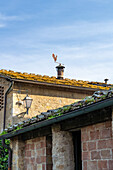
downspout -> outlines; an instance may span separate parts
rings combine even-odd
[[[4,117],[3,126],[3,130],[4,132],[6,121],[6,112],[7,100],[7,96],[11,89],[13,85],[13,81],[10,79],[6,79],[11,82],[11,83],[5,94],[4,108]],[[2,139],[2,146],[7,149],[8,149],[8,155],[9,153],[8,162],[8,170],[11,170],[12,162],[12,150],[9,145],[8,147],[5,143],[5,139]]]

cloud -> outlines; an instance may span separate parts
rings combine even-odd
[[[0,28],[6,27],[7,26],[9,22],[13,22],[16,21],[16,22],[20,21],[24,21],[33,17],[34,16],[26,15],[20,16],[22,15],[18,16],[14,15],[5,15],[1,13],[0,14]],[[12,24],[12,26],[13,26],[13,25]]]
[[[5,24],[0,24],[0,28],[2,28],[6,26]]]
[[[24,31],[18,35],[13,32],[13,35],[9,35],[8,40],[7,42],[11,42],[8,44],[16,46],[26,49],[39,50],[42,48],[46,50],[47,48],[56,50],[60,52],[65,52],[73,54],[83,50],[91,51],[90,48],[94,50],[101,49],[99,50],[111,48],[107,46],[112,46],[113,44],[113,21],[99,22],[91,22],[79,21],[81,22],[77,22],[67,25],[62,25],[54,27],[50,25],[49,27],[42,27],[29,29],[29,28]],[[7,43],[3,40],[1,46],[4,42],[5,45]]]
[[[65,77],[94,81],[102,81],[106,78],[109,78],[111,83],[113,83],[113,74],[112,70],[113,56],[113,21],[99,22],[86,22],[82,21],[80,22],[76,22],[69,25],[56,26],[56,27],[51,26],[47,27],[29,30],[29,29],[25,32],[19,35],[14,35],[6,40],[1,41],[0,46],[7,47],[8,51],[4,55],[0,55],[1,60],[0,67],[3,68],[3,66],[8,69],[12,69],[16,71],[34,72],[39,74],[43,74],[52,76],[56,75],[55,65],[51,56],[53,52],[58,55],[58,61],[66,65],[65,73]]]
[[[95,81],[104,82],[104,79],[107,78],[109,79],[109,83],[112,83],[113,85],[113,72],[111,70],[112,66],[109,61],[109,64],[101,63],[93,64],[89,66],[90,65],[85,65],[81,67],[76,67],[76,65],[74,66],[68,67],[68,70],[66,70],[65,74],[69,76],[69,78],[73,78],[78,80],[82,80]]]
[[[41,38],[42,41],[53,41],[53,42],[57,41],[68,40],[66,41],[80,39],[91,37],[93,37],[99,35],[99,37],[103,35],[104,33],[104,35],[113,33],[113,21],[99,22],[89,22],[79,21],[81,22],[76,22],[69,25],[58,26],[52,27],[54,26],[45,27],[40,29],[39,28],[37,33],[37,30],[33,30],[36,37]]]
[[[0,21],[23,21],[23,20],[31,18],[33,16],[25,15],[23,16],[19,15],[21,16],[11,15],[5,15],[1,13],[0,14]]]
[[[39,44],[55,45],[53,44],[57,45],[61,44],[67,46],[76,44],[80,43],[80,47],[83,43],[86,44],[93,41],[99,42],[104,40],[105,41],[113,40],[113,20],[109,20],[111,21],[95,22],[93,22],[81,21],[73,23],[69,23],[68,25],[52,26],[53,25],[47,26],[41,26],[37,28],[36,26],[31,28],[26,28],[28,29],[23,30],[23,32],[18,35],[12,34],[14,35],[10,38],[20,45],[30,46],[33,48],[37,48],[37,44],[41,43]],[[10,17],[6,17],[7,21],[9,19],[17,19],[19,18],[15,16]]]

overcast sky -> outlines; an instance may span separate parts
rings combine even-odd
[[[113,0],[1,0],[0,3],[0,69],[4,69],[39,74],[43,75],[56,76],[55,64],[52,58],[52,53],[58,54],[58,61],[65,65],[65,77],[77,79],[81,80],[98,81],[103,82],[105,77],[109,79],[109,83],[113,83]]]

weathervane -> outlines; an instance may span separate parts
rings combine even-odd
[[[56,66],[57,72],[57,79],[63,79],[64,68],[66,68],[62,65],[65,65],[58,62],[57,61],[57,54],[56,57],[54,53],[53,52],[52,56],[54,60],[54,62],[59,64],[60,65]]]
[[[53,52],[52,56],[54,60],[54,62],[59,64],[60,65],[65,65],[58,62],[57,61],[57,54],[56,57],[54,53]]]

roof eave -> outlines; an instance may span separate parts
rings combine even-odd
[[[78,86],[70,85],[59,84],[55,83],[57,84],[53,83],[44,82],[33,80],[19,79],[12,78],[8,76],[4,75],[1,75],[0,73],[0,77],[4,78],[8,80],[9,78],[9,80],[13,80],[15,82],[27,83],[32,84],[42,85],[52,87],[59,87],[64,88],[71,89],[75,90],[73,89],[80,90],[84,90],[92,92],[94,92],[101,89],[97,88],[95,88],[83,87],[79,86],[81,87]]]
[[[34,84],[48,86],[65,88],[69,89],[73,89],[74,91],[74,89],[79,90],[85,90],[93,92],[99,90],[99,88],[95,88],[81,87],[69,85],[58,84],[52,83],[43,82],[39,81],[31,80],[18,79],[7,77],[9,76],[0,75],[0,77],[7,79],[13,80],[14,82],[18,82],[25,83]]]
[[[113,97],[111,97],[111,98],[100,101],[96,103],[94,103],[79,109],[74,111],[68,112],[68,113],[58,117],[56,117],[52,119],[42,121],[26,127],[17,131],[13,132],[15,131],[13,131],[10,133],[0,136],[0,139],[6,139],[11,138],[15,136],[17,136],[30,131],[44,127],[49,126],[55,123],[58,123],[62,121],[76,117],[84,114],[89,113],[93,111],[99,110],[110,106],[113,106]]]

